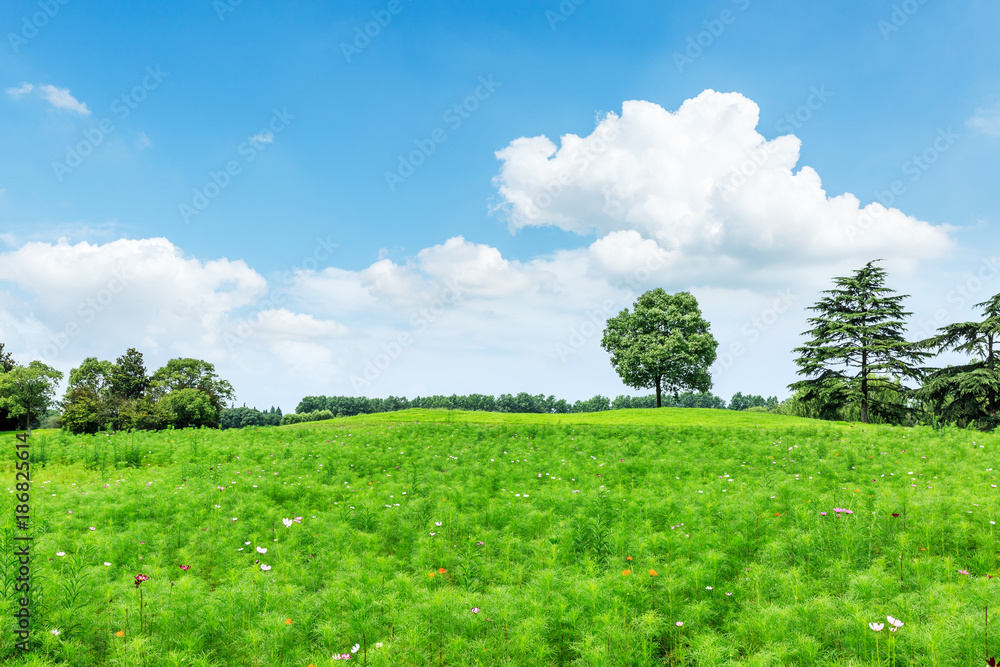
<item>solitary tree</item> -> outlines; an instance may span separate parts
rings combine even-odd
[[[27,366],[18,366],[9,371],[0,373],[0,405],[7,408],[11,416],[26,415],[27,429],[30,435],[32,416],[44,413],[52,405],[55,394],[55,385],[62,377],[62,373],[38,361],[33,361]]]
[[[611,354],[611,363],[626,385],[637,389],[655,387],[657,408],[661,406],[662,390],[672,393],[676,401],[681,389],[707,391],[713,386],[708,368],[716,360],[718,343],[711,334],[709,324],[703,319],[695,297],[686,291],[671,295],[660,288],[646,292],[637,299],[632,313],[626,309],[608,320],[601,343],[603,348]]]
[[[992,426],[997,423],[1000,392],[1000,371],[996,358],[1000,344],[1000,293],[987,301],[976,304],[977,308],[982,308],[986,317],[982,322],[955,323],[938,329],[940,334],[920,343],[922,347],[934,349],[941,353],[951,349],[977,356],[977,360],[965,365],[936,369],[928,375],[924,385],[917,391],[917,396],[930,402],[936,414],[948,422],[984,422]]]
[[[882,417],[898,420],[902,417],[903,406],[898,402],[888,402],[875,396],[885,394],[884,390],[898,387],[893,379],[922,377],[922,370],[912,364],[932,355],[919,349],[917,344],[907,342],[903,336],[904,317],[912,313],[902,311],[901,301],[908,295],[895,295],[891,289],[884,286],[886,272],[873,264],[879,260],[872,260],[849,277],[834,278],[838,288],[824,291],[827,296],[808,309],[821,313],[807,321],[815,327],[802,333],[813,337],[805,346],[794,349],[801,354],[796,363],[800,368],[798,374],[812,377],[789,385],[803,401],[835,406],[851,401],[860,401],[860,421],[868,423],[870,408]]]

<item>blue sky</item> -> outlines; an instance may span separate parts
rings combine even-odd
[[[205,357],[235,384],[239,402],[291,409],[303,394],[549,393],[572,399],[631,392],[617,380],[595,335],[570,339],[597,306],[616,312],[651,286],[695,293],[724,350],[736,342],[747,348],[717,373],[716,391],[786,395],[795,370],[790,349],[802,342],[807,307],[838,276],[882,256],[896,288],[909,295],[915,322],[973,317],[970,305],[1000,291],[1000,279],[973,275],[992,253],[1000,191],[995,185],[1000,133],[999,6],[977,1],[802,3],[744,0],[706,3],[578,2],[463,3],[198,1],[123,8],[115,3],[6,2],[0,10],[0,301],[0,336],[22,361],[40,357],[66,372],[88,355],[114,359],[133,345],[145,353],[151,371],[173,356]],[[539,217],[510,221],[553,182],[563,135],[591,136],[610,113],[625,138],[575,172],[571,149],[562,154],[571,181]],[[638,249],[666,256],[640,290],[615,286],[639,267]],[[468,287],[432,321],[418,312],[439,297],[450,279]],[[795,290],[794,304],[766,327],[752,325],[782,290]],[[728,205],[705,192],[725,186],[741,168],[750,182]],[[86,307],[122,268],[135,274],[97,310]],[[893,209],[851,233],[848,220],[875,200]],[[384,354],[376,379],[350,382]],[[411,333],[413,339],[392,356],[384,347]],[[516,141],[543,136],[552,144],[526,147]],[[757,144],[778,157],[754,163]],[[844,192],[859,200],[845,209]]]

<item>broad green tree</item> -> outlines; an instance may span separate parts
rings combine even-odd
[[[10,370],[0,374],[0,406],[7,408],[11,416],[16,417],[22,415],[26,415],[27,429],[30,435],[32,417],[43,414],[53,405],[55,394],[55,386],[62,377],[62,373],[38,361],[33,361],[27,366],[17,366]]]
[[[707,391],[713,386],[708,369],[716,359],[718,343],[711,334],[709,323],[703,319],[696,298],[687,291],[670,295],[660,288],[645,292],[635,301],[633,313],[626,309],[608,320],[601,343],[603,348],[611,354],[611,363],[626,385],[637,389],[655,387],[657,408],[662,405],[662,391],[671,392],[676,401],[681,390]]]
[[[218,423],[219,412],[212,404],[208,395],[202,391],[194,388],[183,388],[169,393],[159,403],[173,424],[177,428],[200,427],[215,427]]]
[[[979,422],[996,426],[1000,399],[1000,371],[996,358],[1000,341],[1000,293],[975,306],[983,310],[985,317],[981,322],[968,322],[951,324],[938,329],[938,335],[921,342],[922,347],[933,349],[939,354],[949,350],[962,352],[978,358],[967,364],[936,369],[928,375],[916,396],[931,403],[933,412],[946,422],[972,423]]]
[[[234,398],[234,390],[229,382],[218,377],[213,364],[208,362],[191,358],[179,358],[168,361],[166,365],[155,372],[150,379],[151,389],[160,396],[183,389],[197,389],[206,395],[215,411],[216,417]]]
[[[836,288],[822,292],[826,296],[808,309],[820,314],[807,320],[814,328],[802,333],[813,337],[804,346],[796,348],[798,373],[809,378],[789,385],[802,401],[819,405],[821,414],[835,412],[846,403],[859,403],[860,422],[868,423],[871,413],[890,421],[901,421],[906,409],[902,401],[880,399],[896,380],[907,378],[921,379],[923,372],[916,364],[932,354],[921,350],[917,344],[906,341],[903,334],[904,318],[912,313],[903,311],[901,303],[908,295],[898,295],[885,285],[886,272],[872,260],[851,276],[834,278]]]

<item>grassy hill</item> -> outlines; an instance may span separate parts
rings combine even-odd
[[[982,661],[987,649],[984,612],[998,597],[996,436],[974,432],[832,423],[767,414],[689,408],[550,415],[413,410],[243,431],[192,430],[76,437],[57,432],[34,436],[31,511],[34,651],[25,658],[12,649],[14,499],[13,436],[4,437],[4,485],[12,499],[0,522],[2,660],[17,665],[330,665],[344,655],[370,665],[953,665]],[[905,622],[891,634],[887,615]]]

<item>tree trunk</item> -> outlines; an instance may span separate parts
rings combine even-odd
[[[988,412],[991,418],[995,418],[997,414],[997,397],[996,392],[991,386],[988,391]],[[992,332],[988,336],[988,354],[987,361],[991,376],[994,374],[994,362],[993,345],[994,341]]]
[[[867,354],[867,350],[862,350],[861,371],[862,382],[861,383],[861,391],[862,395],[861,402],[861,423],[868,423],[868,383]]]
[[[656,377],[656,407],[659,408],[661,407],[661,382],[660,377]]]

